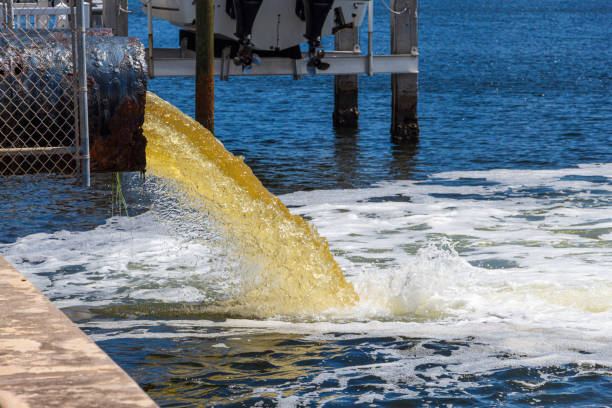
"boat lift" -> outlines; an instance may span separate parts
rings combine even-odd
[[[338,128],[358,128],[358,75],[391,74],[392,140],[415,143],[418,139],[417,98],[418,81],[417,0],[380,0],[391,12],[391,55],[373,55],[373,0],[141,0],[148,17],[149,44],[153,46],[153,17],[165,17],[152,11],[156,8],[166,13],[167,20],[180,27],[179,47],[171,49],[144,48],[136,38],[127,38],[127,0],[92,0],[88,2],[77,0],[83,7],[82,15],[59,1],[51,8],[46,0],[35,3],[9,0],[0,1],[0,126],[0,174],[25,174],[47,172],[65,174],[78,171],[81,158],[84,178],[90,157],[92,172],[136,170],[144,169],[144,140],[141,127],[144,116],[147,77],[196,76],[196,118],[210,130],[214,130],[214,76],[226,81],[233,76],[287,75],[299,79],[311,75],[334,75],[334,125]],[[359,44],[359,27],[367,14],[368,44],[366,53],[362,53]],[[323,50],[320,46],[322,36],[334,34],[334,51]],[[73,38],[65,27],[75,21],[80,28]],[[79,53],[70,42],[77,37],[83,39]],[[81,85],[70,84],[78,72]],[[301,43],[308,43],[308,52],[301,51]],[[74,136],[89,134],[86,142]],[[195,43],[197,37],[199,44],[197,59]],[[195,25],[196,5],[199,24]],[[179,11],[178,23],[173,11]]]
[[[224,81],[233,76],[273,76],[286,75],[298,79],[308,76],[335,75],[335,95],[334,124],[338,127],[357,128],[358,110],[358,75],[391,74],[392,112],[391,132],[393,140],[414,142],[418,140],[417,98],[418,80],[418,31],[417,0],[380,0],[390,13],[391,25],[390,29],[391,55],[373,55],[374,0],[281,0],[209,0],[213,11],[215,40],[214,76]],[[147,14],[149,46],[146,51],[149,77],[185,77],[196,76],[195,27],[195,3],[190,0],[142,0],[143,11]],[[153,17],[165,19],[184,29],[179,48],[154,48]],[[272,47],[274,34],[277,43],[289,37],[284,46],[308,42],[310,51],[302,53],[296,45],[290,56],[279,52],[284,45]],[[367,50],[363,53],[359,44],[359,27],[367,14],[368,33]],[[334,33],[334,51],[319,49],[321,35]],[[230,16],[230,6],[251,12],[250,16],[242,16],[242,24],[251,24],[242,29],[239,15]],[[309,11],[311,19],[322,16],[325,20],[309,26],[303,15]],[[256,40],[265,51],[250,49],[251,29]],[[292,7],[298,15],[300,3],[311,9],[301,14],[302,21],[296,20]],[[232,40],[235,45],[229,46],[217,41],[218,37]],[[267,22],[253,25],[257,11],[261,7],[258,17]],[[254,57],[258,53],[257,64],[251,64],[251,52]],[[245,48],[248,62],[240,62]],[[351,23],[345,24],[343,14],[350,16]],[[327,10],[315,9],[327,3]],[[104,0],[105,4],[121,0]],[[284,20],[281,27],[281,13]],[[237,52],[237,43],[241,51]],[[277,52],[269,52],[275,48]]]
[[[346,51],[327,52],[323,60],[330,65],[326,71],[317,69],[313,71],[308,68],[307,53],[303,53],[303,59],[296,59],[276,57],[261,58],[261,64],[253,66],[251,70],[245,72],[241,66],[234,64],[228,53],[223,58],[215,58],[214,73],[222,80],[227,80],[232,76],[293,76],[296,80],[309,75],[357,75],[362,74],[371,76],[378,74],[418,74],[418,55],[362,55],[358,52]],[[152,53],[147,49],[150,77],[184,77],[195,76],[195,69],[196,65],[195,52],[183,49],[163,48],[153,48]]]
[[[313,68],[308,66],[309,56],[307,52],[302,53],[302,58],[274,57],[260,57],[260,65],[252,65],[247,71],[231,60],[229,50],[225,50],[220,58],[215,58],[214,73],[222,80],[226,80],[232,76],[255,76],[288,75],[298,80],[307,75],[357,75],[362,74],[371,76],[377,74],[418,74],[418,51],[416,46],[410,48],[410,52],[390,55],[374,55],[373,48],[373,0],[357,0],[353,2],[355,9],[360,5],[367,5],[368,27],[368,47],[366,55],[362,54],[357,35],[352,36],[354,40],[352,44],[345,44],[344,50],[336,51],[325,51],[322,61],[329,65],[326,69]],[[147,50],[150,77],[172,77],[195,76],[196,55],[194,51],[189,49],[184,45],[180,48],[150,48],[153,43],[153,18],[154,0],[149,0],[144,7],[148,18],[148,36],[150,44]],[[343,30],[358,30],[360,27],[352,27],[352,24],[344,24],[348,26]]]

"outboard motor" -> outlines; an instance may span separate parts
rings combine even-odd
[[[325,54],[323,50],[316,50],[320,45],[323,25],[332,7],[334,0],[296,0],[302,2],[303,12],[303,18],[306,23],[306,32],[304,36],[308,40],[309,46],[309,58],[308,66],[322,70],[326,70],[330,65],[321,61]],[[299,4],[296,4],[296,11],[300,10]]]
[[[253,45],[251,41],[252,30],[256,16],[261,6],[263,0],[227,0],[226,6],[226,10],[231,17],[236,19],[236,32],[235,34],[239,41],[240,45],[238,55],[234,58],[234,62],[238,65],[242,65],[243,70],[248,69],[254,61],[257,65],[260,62],[257,56],[253,54]]]

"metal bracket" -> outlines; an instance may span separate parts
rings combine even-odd
[[[294,66],[294,72],[293,79],[296,80],[301,80],[302,78],[302,76],[300,72],[298,64],[298,60],[297,59],[292,61],[294,61],[293,68]]]
[[[226,47],[222,50],[221,67],[219,74],[219,77],[221,81],[228,81],[229,77],[230,64],[232,63],[230,60],[231,47],[227,46],[229,47]]]
[[[338,52],[328,51],[322,61],[330,64],[329,70],[316,70],[315,75],[350,75],[359,74],[418,73],[418,57],[408,54],[386,55],[358,55],[351,52]],[[215,58],[215,75],[227,77],[234,76],[264,76],[287,75],[292,76],[296,79],[300,79],[306,75],[311,75],[306,69],[307,54],[301,59],[274,57],[262,58],[261,66],[254,65],[250,71],[244,72],[241,67],[220,58]],[[154,49],[153,52],[156,77],[186,77],[195,75],[195,58],[192,56],[180,58],[182,53],[180,49]]]

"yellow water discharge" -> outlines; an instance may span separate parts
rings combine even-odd
[[[148,93],[143,131],[147,139],[147,171],[159,177],[173,180],[199,208],[207,212],[223,229],[226,237],[240,255],[242,264],[249,265],[240,296],[222,306],[228,313],[264,317],[283,315],[317,314],[329,309],[350,307],[356,303],[357,296],[352,286],[346,282],[341,270],[331,254],[327,242],[299,216],[290,214],[289,210],[261,184],[241,158],[233,155],[206,129],[172,105],[152,93]]]

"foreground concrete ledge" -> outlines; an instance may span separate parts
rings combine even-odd
[[[0,408],[77,407],[152,407],[158,407],[135,382],[21,274],[0,256]]]

